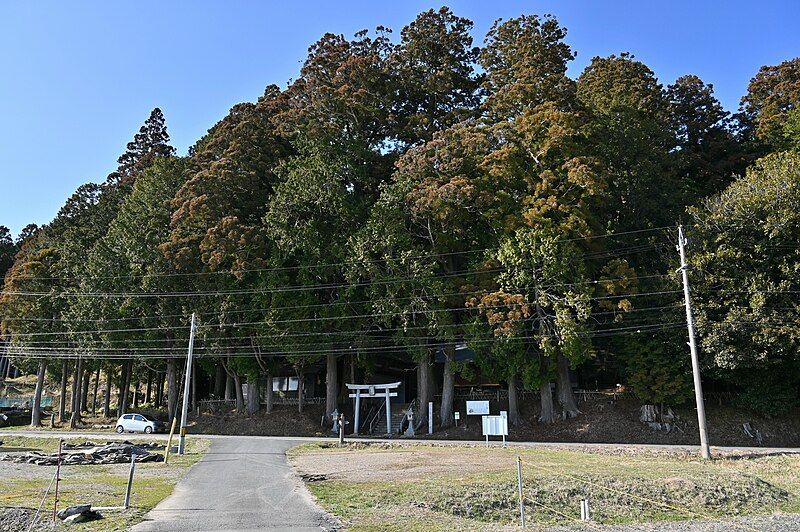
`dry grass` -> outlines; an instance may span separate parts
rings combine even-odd
[[[590,452],[554,449],[487,449],[479,446],[359,445],[342,449],[327,444],[302,446],[289,454],[298,473],[317,476],[307,486],[323,507],[343,519],[354,530],[402,530],[501,529],[515,525],[518,515],[516,456],[523,459],[524,494],[530,523],[542,526],[567,525],[579,517],[579,500],[590,498],[596,523],[619,524],[712,517],[800,512],[800,455],[757,456],[730,455],[707,463],[688,453],[614,451]]]
[[[84,525],[87,530],[126,530],[135,523],[141,520],[144,514],[172,492],[175,484],[186,472],[190,466],[197,462],[208,448],[209,440],[189,439],[186,455],[170,457],[169,463],[149,463],[137,464],[131,499],[131,507],[127,512],[104,511],[105,519]],[[129,470],[129,464],[62,466],[59,499],[59,508],[88,502],[94,506],[119,506],[123,504]],[[0,506],[37,508],[54,474],[55,467],[0,462]],[[54,452],[58,446],[58,440],[54,438],[4,437],[0,453],[34,450],[44,452]],[[46,510],[52,513],[53,495],[52,490],[45,501]],[[86,439],[65,439],[71,443],[78,443]],[[132,437],[133,442],[144,442],[148,439]]]

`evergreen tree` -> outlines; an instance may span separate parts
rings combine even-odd
[[[132,141],[127,144],[126,150],[118,159],[118,169],[110,174],[107,179],[107,184],[127,184],[148,167],[159,157],[170,157],[175,155],[175,149],[169,145],[170,138],[168,133],[164,116],[160,108],[154,108],[148,118],[135,135]]]

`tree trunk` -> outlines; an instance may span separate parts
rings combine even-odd
[[[432,374],[431,357],[430,353],[426,353],[417,366],[417,385],[418,411],[416,417],[415,429],[422,429],[428,425],[428,403],[433,400]]]
[[[66,400],[67,384],[69,368],[69,363],[66,359],[62,361],[62,368],[61,387],[60,391],[59,414],[59,422],[63,423],[65,421],[66,405]]]
[[[304,408],[304,396],[305,380],[305,376],[304,372],[299,372],[298,375],[298,412],[303,414]]]
[[[161,408],[163,404],[163,389],[165,378],[164,374],[159,371],[156,375],[155,403],[155,408]]]
[[[99,387],[99,381],[101,369],[99,365],[95,373],[93,392],[93,398],[91,412],[92,416],[96,416],[97,398]]]
[[[235,399],[235,385],[234,380],[232,376],[228,375],[226,379],[225,392],[225,400],[228,401]]]
[[[162,386],[162,375],[159,371],[154,372],[153,393],[153,406],[156,408],[160,408],[161,404],[160,397],[161,393],[160,386]]]
[[[559,353],[557,359],[558,370],[556,384],[556,390],[559,403],[562,409],[564,419],[576,417],[580,412],[578,409],[576,400],[573,392],[569,375],[569,361],[566,357]]]
[[[335,354],[328,354],[326,358],[326,414],[329,418],[335,409],[337,411],[337,401],[338,397],[337,382],[338,378],[337,371],[337,362]]]
[[[265,409],[268,414],[272,412],[273,408],[273,381],[272,370],[268,368],[266,374],[267,387],[266,392],[266,400]]]
[[[518,392],[518,377],[516,373],[508,377],[508,403],[509,401],[508,420],[512,426],[518,426],[521,422],[521,417],[519,409]]]
[[[148,368],[147,375],[146,384],[145,403],[152,406],[152,393],[153,375],[153,371]]]
[[[196,360],[193,360],[191,370],[191,399],[190,403],[192,412],[197,412],[197,381],[198,377],[197,372],[197,365]]]
[[[132,373],[132,360],[128,360],[123,363],[123,373],[121,377],[122,386],[119,391],[118,414],[120,416],[127,412],[129,404],[131,379]]]
[[[222,398],[225,391],[226,378],[226,374],[224,369],[222,365],[218,364],[216,367],[215,381],[214,386],[214,395],[216,399]]]
[[[178,394],[178,383],[175,359],[170,358],[167,362],[167,371],[166,375],[167,383],[167,400],[168,416],[170,421],[176,417]]]
[[[73,395],[73,409],[70,421],[70,428],[77,428],[80,423],[81,425],[81,395],[83,371],[83,362],[82,358],[79,358],[74,372],[72,393]]]
[[[554,423],[555,417],[553,401],[549,378],[548,360],[546,356],[540,354],[540,370],[539,374],[540,380],[540,392],[541,412],[539,417],[539,421],[545,423]]]
[[[236,413],[239,414],[243,413],[245,410],[244,400],[242,386],[241,377],[238,373],[234,373],[233,377],[236,396]]]
[[[455,377],[452,366],[455,356],[455,350],[453,345],[449,345],[445,350],[445,358],[442,391],[442,402],[440,408],[440,428],[444,429],[453,425],[453,413],[454,391],[454,385]]]
[[[256,413],[260,410],[260,399],[259,376],[256,374],[248,374],[247,381],[248,388],[247,405],[247,414],[252,415]]]
[[[139,378],[137,376],[133,389],[133,405],[134,409],[138,409],[138,408],[140,404],[139,399],[140,397],[139,393],[140,385],[141,383]]]
[[[31,427],[38,427],[41,423],[41,401],[47,365],[47,360],[43,358],[39,362],[39,367],[37,375],[37,379],[34,398],[32,406],[31,417]]]
[[[107,418],[111,416],[110,402],[111,398],[112,390],[112,382],[113,380],[111,367],[106,367],[106,387],[104,397],[103,416]]]
[[[81,403],[82,411],[89,412],[88,404],[89,388],[90,387],[92,370],[87,368],[84,372],[82,378],[82,382]]]

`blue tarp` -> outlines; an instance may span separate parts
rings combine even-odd
[[[17,407],[21,408],[25,407],[29,408],[33,402],[34,396],[15,396],[10,397],[0,397],[0,408],[10,408]],[[49,407],[53,405],[53,397],[41,397],[41,407]]]

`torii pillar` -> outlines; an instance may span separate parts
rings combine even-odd
[[[362,395],[362,391],[367,393],[363,397],[385,397],[385,402],[387,425],[387,434],[392,434],[391,419],[391,397],[398,397],[397,391],[391,391],[396,389],[402,384],[399,381],[394,383],[380,384],[346,384],[347,388],[354,391],[354,393],[350,393],[349,397],[355,399],[354,428],[353,434],[358,434],[360,427],[360,403]],[[382,393],[377,393],[382,390]]]

